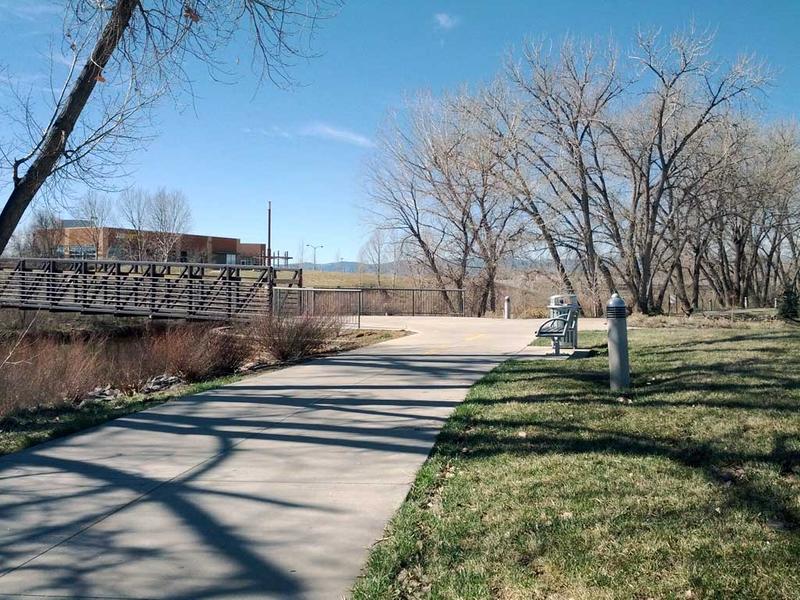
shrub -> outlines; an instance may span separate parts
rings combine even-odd
[[[156,361],[163,364],[162,372],[180,376],[188,381],[196,381],[231,373],[247,359],[250,353],[250,346],[246,338],[223,328],[211,328],[206,325],[189,325],[171,329],[162,335],[153,338],[151,352]]]
[[[786,319],[795,319],[798,315],[798,310],[800,307],[797,290],[794,283],[787,283],[782,294],[779,299],[777,310],[780,317]]]
[[[80,399],[97,387],[107,385],[131,393],[141,388],[149,378],[163,374],[178,375],[188,381],[197,381],[234,372],[249,356],[251,347],[247,338],[225,329],[206,325],[181,325],[162,330],[143,331],[138,337],[111,339],[97,335],[82,339],[68,340],[30,335],[0,344],[0,418],[22,409],[59,405]]]
[[[340,320],[333,316],[315,316],[303,315],[299,316],[271,315],[260,319],[254,322],[251,327],[251,336],[257,348],[271,356],[275,361],[284,362],[297,360],[316,352],[322,349],[340,334],[342,326]]]
[[[42,405],[55,405],[76,400],[94,389],[104,370],[102,364],[102,344],[81,341],[65,344],[48,339],[10,344],[0,348],[2,355],[0,369],[0,416],[22,408],[30,408]]]

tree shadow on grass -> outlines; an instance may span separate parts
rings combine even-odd
[[[728,470],[754,464],[768,464],[781,476],[794,476],[800,468],[800,435],[791,436],[776,434],[772,436],[771,450],[764,452],[740,452],[725,450],[723,445],[709,442],[696,443],[684,438],[643,436],[620,430],[595,428],[587,426],[535,420],[482,419],[478,421],[466,420],[453,422],[453,427],[444,430],[438,440],[436,455],[449,461],[476,461],[500,455],[510,455],[522,457],[550,455],[559,456],[598,454],[621,457],[652,457],[663,458],[701,473],[713,484],[725,487],[729,508],[742,508],[751,513],[753,517],[779,523],[782,528],[800,533],[800,512],[795,505],[790,490],[747,478],[730,478]],[[527,431],[524,438],[512,434],[504,435],[495,433],[504,429]]]
[[[724,490],[729,506],[743,509],[759,519],[772,520],[795,536],[800,529],[800,515],[787,478],[800,476],[800,433],[763,431],[763,441],[750,443],[750,450],[736,450],[740,445],[730,443],[728,425],[717,437],[712,430],[702,441],[650,427],[660,418],[659,410],[685,410],[724,409],[727,413],[703,412],[704,418],[733,421],[745,415],[757,415],[769,420],[798,419],[800,363],[795,357],[776,365],[771,349],[751,345],[758,358],[743,364],[720,359],[676,364],[665,361],[662,368],[649,363],[634,378],[634,389],[624,398],[608,390],[607,362],[601,359],[574,365],[531,361],[510,363],[495,372],[485,383],[496,387],[490,395],[477,390],[469,402],[480,407],[478,411],[458,411],[441,435],[435,452],[448,460],[479,460],[504,453],[517,456],[598,454],[621,457],[659,457],[695,471]],[[518,419],[508,418],[509,410],[503,410],[503,418],[493,418],[492,407],[510,402],[543,406],[520,410]],[[764,465],[777,477],[773,485],[762,477],[729,476],[729,470],[763,469]],[[712,344],[749,340],[753,337],[733,334],[701,343],[704,349]],[[570,422],[562,410],[549,411],[544,407],[554,404],[574,406],[579,417]],[[613,407],[615,415],[631,417],[629,430],[618,425],[608,409]],[[763,342],[784,338],[781,334],[755,336]],[[659,433],[639,433],[634,427],[647,422],[646,430]],[[647,356],[662,351],[657,347],[642,352]],[[699,418],[701,414],[693,412],[685,418]],[[496,388],[508,385],[506,394]],[[526,436],[515,434],[524,429]]]

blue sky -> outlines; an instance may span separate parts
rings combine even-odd
[[[296,254],[300,241],[326,246],[318,252],[318,262],[332,261],[338,250],[346,260],[354,260],[367,232],[362,216],[364,160],[371,150],[372,140],[387,111],[420,88],[437,92],[464,84],[476,85],[493,77],[506,54],[528,36],[560,39],[566,34],[591,37],[612,35],[624,50],[638,28],[660,27],[666,31],[684,27],[693,19],[698,26],[717,30],[716,55],[731,59],[741,52],[754,52],[778,71],[766,102],[767,118],[794,116],[800,103],[800,0],[722,1],[604,1],[600,0],[518,1],[349,0],[337,17],[324,24],[313,44],[321,56],[297,65],[292,72],[300,85],[288,90],[256,85],[253,78],[242,75],[234,86],[214,82],[200,69],[192,69],[197,96],[193,110],[178,110],[169,102],[158,109],[158,137],[136,156],[133,182],[144,187],[164,186],[184,190],[192,204],[194,232],[239,237],[247,241],[265,240],[265,202],[273,200],[275,247]],[[59,32],[59,18],[45,0],[0,0],[0,64],[8,68],[4,77],[33,83],[45,69],[49,35]]]

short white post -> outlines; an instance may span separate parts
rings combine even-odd
[[[627,310],[624,300],[615,292],[607,304],[606,312],[608,328],[608,347],[610,382],[610,389],[616,391],[625,390],[630,387],[630,378],[627,331]]]
[[[511,303],[510,298],[509,296],[505,296],[504,303],[504,309],[503,318],[506,319],[510,319],[511,317]]]

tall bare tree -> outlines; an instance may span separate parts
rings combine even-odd
[[[71,212],[74,217],[86,221],[89,240],[95,249],[96,258],[101,259],[107,257],[108,247],[107,249],[108,240],[104,239],[107,228],[113,225],[115,217],[114,203],[109,196],[90,190],[83,194],[71,207]]]
[[[154,259],[161,261],[168,261],[180,244],[181,237],[187,232],[191,221],[191,212],[185,196],[181,191],[169,191],[163,188],[148,197],[148,213],[146,221],[149,227]]]
[[[657,308],[655,290],[658,263],[664,256],[664,242],[667,229],[663,226],[664,220],[672,218],[675,205],[673,191],[677,180],[691,163],[693,151],[716,124],[722,121],[739,103],[766,84],[767,77],[762,66],[746,55],[730,65],[721,64],[710,57],[712,36],[690,29],[683,33],[677,33],[665,40],[658,33],[640,34],[637,40],[638,51],[633,58],[641,74],[638,84],[649,91],[640,104],[633,106],[622,120],[610,115],[601,122],[622,162],[627,200],[623,205],[605,211],[604,216],[614,226],[627,226],[625,242],[619,249],[626,252],[627,259],[618,270],[639,310],[650,313]]]
[[[387,250],[387,237],[385,232],[381,228],[376,228],[361,248],[360,255],[360,262],[364,263],[376,273],[377,283],[377,287],[382,287],[381,278]]]
[[[221,49],[241,34],[250,35],[254,66],[259,76],[281,85],[290,82],[289,69],[296,58],[306,55],[309,39],[318,20],[332,14],[338,3],[334,0],[127,0],[105,1],[87,0],[67,0],[62,49],[72,56],[63,84],[42,107],[33,106],[28,95],[19,94],[17,107],[7,107],[5,113],[17,127],[17,132],[1,151],[13,186],[0,214],[0,253],[4,249],[28,207],[42,189],[57,189],[75,182],[102,187],[111,175],[120,173],[126,153],[140,146],[147,122],[148,111],[162,95],[192,89],[185,69],[191,60],[201,61],[219,72]]]
[[[124,240],[116,240],[122,247],[131,260],[143,261],[151,259],[153,255],[153,245],[149,229],[150,215],[150,199],[147,193],[141,189],[132,189],[121,192],[119,199],[119,207],[122,223],[129,231]]]
[[[27,245],[24,254],[37,257],[56,258],[64,256],[64,227],[62,218],[48,207],[39,207],[33,214],[33,218],[30,226]]]
[[[544,247],[564,288],[577,291],[598,312],[607,293],[621,288],[641,312],[659,312],[668,294],[676,294],[685,312],[692,312],[709,289],[722,305],[741,304],[749,298],[767,304],[770,294],[797,270],[800,245],[798,222],[800,141],[796,130],[785,125],[773,130],[757,122],[748,100],[770,80],[767,68],[750,56],[725,64],[711,57],[711,35],[691,29],[671,35],[639,34],[634,51],[622,64],[613,45],[566,40],[555,52],[545,43],[527,43],[519,60],[510,63],[496,82],[475,93],[446,94],[439,99],[424,94],[390,122],[369,165],[370,195],[381,223],[399,232],[438,286],[468,284],[478,292],[477,312],[490,307],[494,279],[503,254],[526,244],[533,253]],[[520,214],[527,214],[529,232],[521,228]]]
[[[179,248],[181,238],[187,231],[191,222],[191,212],[188,202],[183,192],[161,188],[152,193],[141,189],[132,189],[124,191],[119,197],[119,208],[124,226],[130,231],[125,234],[129,237],[123,242],[125,250],[131,259],[143,261],[147,260],[168,261]]]

